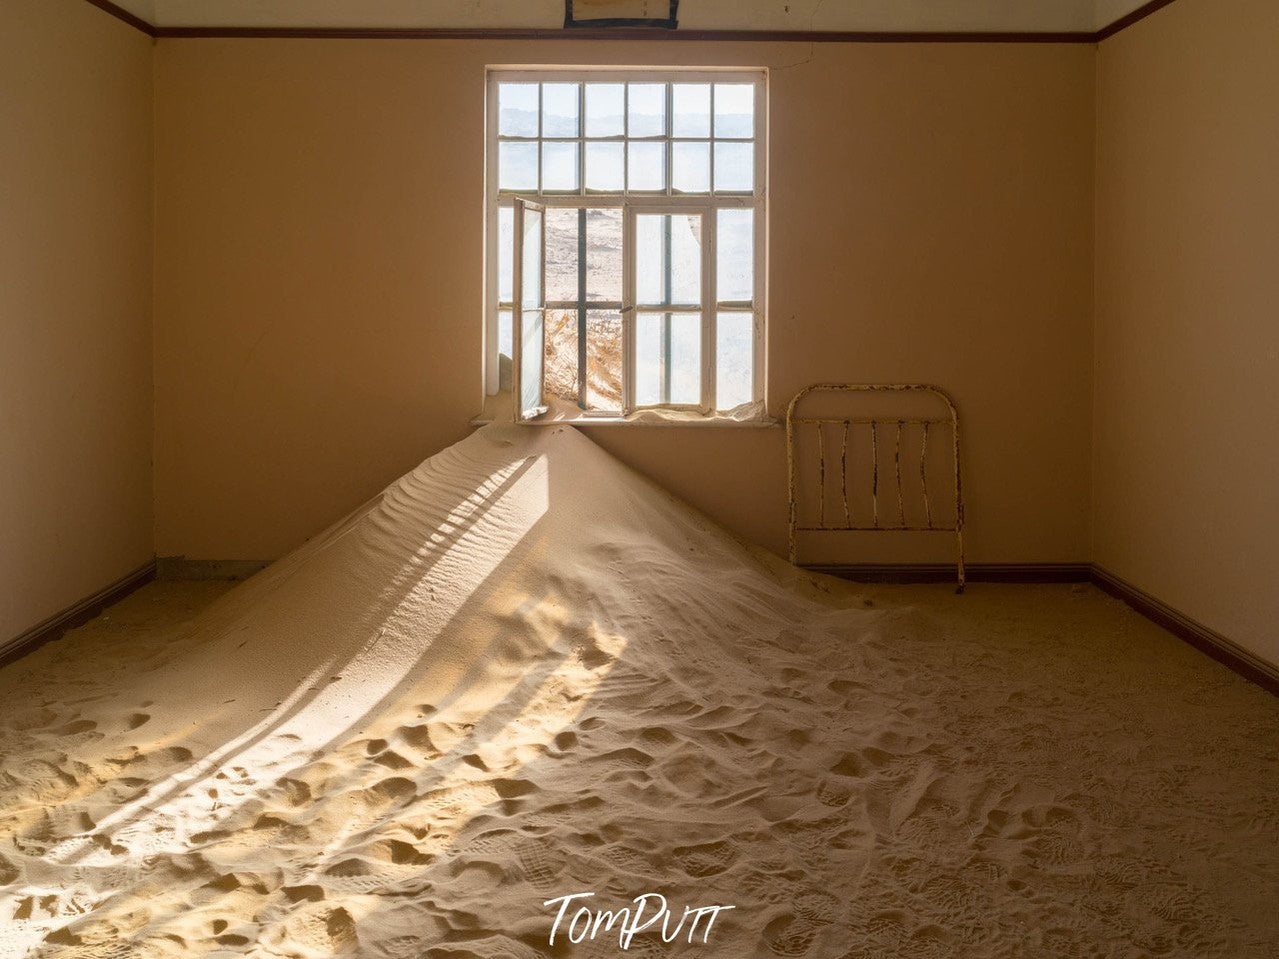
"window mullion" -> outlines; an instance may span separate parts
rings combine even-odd
[[[664,85],[665,95],[665,138],[664,143],[665,193],[668,198],[672,195],[673,163],[673,145],[672,141],[673,129],[673,84],[668,82]]]
[[[585,177],[585,148],[586,144],[585,123],[585,114],[586,108],[585,99],[586,81],[578,83],[579,102],[578,107],[578,137],[577,141],[578,147],[577,155],[578,165],[578,193],[583,196],[586,194]]]
[[[622,260],[623,278],[623,304],[622,311],[623,337],[623,363],[622,370],[623,414],[628,415],[635,410],[635,329],[636,320],[635,301],[636,300],[634,266],[635,216],[634,208],[629,204],[623,204]]]
[[[587,288],[586,256],[587,246],[587,224],[586,207],[578,209],[578,302],[577,306],[578,324],[578,400],[580,408],[585,409],[587,405],[587,385],[588,381],[587,370],[587,308],[586,304]]]
[[[671,359],[672,344],[670,307],[672,303],[672,216],[668,213],[662,217],[662,253],[663,261],[662,294],[662,305],[668,307],[667,311],[662,313],[659,370],[659,397],[662,405],[671,405]]]
[[[701,397],[703,412],[709,414],[717,408],[716,388],[717,357],[717,298],[717,210],[711,205],[703,212],[702,233],[702,380]]]

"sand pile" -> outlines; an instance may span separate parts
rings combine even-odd
[[[0,674],[0,956],[263,956],[476,957],[713,955],[726,957],[1271,955],[1279,933],[1278,711],[1269,699],[1152,630],[1117,638],[1068,619],[1080,596],[1062,590],[1062,631],[1027,635],[1013,611],[962,598],[975,618],[958,628],[953,605],[922,609],[874,592],[801,575],[740,545],[707,520],[626,469],[571,429],[488,429],[427,461],[362,509],[174,630],[100,629],[92,644],[72,635]],[[617,925],[576,946],[546,901],[586,891],[591,909],[620,909],[645,892],[664,894],[677,921],[687,906],[729,905],[707,932],[650,926],[621,953]]]

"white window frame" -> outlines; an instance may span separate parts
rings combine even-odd
[[[498,211],[518,198],[548,208],[620,208],[623,212],[623,298],[621,308],[623,327],[622,418],[635,412],[635,291],[634,268],[636,215],[696,211],[702,213],[701,374],[701,401],[697,406],[665,405],[644,408],[695,411],[714,418],[718,312],[751,312],[753,324],[752,397],[765,417],[767,291],[766,252],[768,201],[768,71],[764,69],[654,67],[644,69],[596,67],[512,68],[491,66],[486,69],[484,376],[487,396],[499,393],[498,312],[511,306],[498,301]],[[579,135],[575,138],[549,138],[557,142],[578,142],[578,189],[575,193],[540,191],[541,149],[538,153],[539,183],[538,191],[504,191],[498,189],[498,83],[615,82],[619,83],[753,83],[755,129],[753,143],[754,176],[752,193],[714,193],[714,139],[672,137],[670,91],[668,85],[667,128],[663,136],[640,138],[642,142],[675,143],[685,139],[709,142],[711,187],[708,194],[683,194],[672,191],[671,151],[668,147],[665,191],[626,192],[628,151],[623,151],[623,193],[587,192],[583,174],[586,138],[584,109],[579,106]],[[754,212],[752,302],[718,302],[715,251],[717,211],[722,208],[751,208]],[[518,306],[512,314],[512,352],[518,354],[519,325]],[[580,419],[617,419],[617,413],[582,410]],[[626,142],[626,127],[620,137],[593,138],[594,142]],[[541,144],[541,138],[512,138]],[[517,374],[510,386],[518,387]]]

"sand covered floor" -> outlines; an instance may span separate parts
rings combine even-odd
[[[304,548],[233,590],[221,584],[153,584],[70,636],[0,671],[0,956],[536,957],[541,956],[896,957],[1271,957],[1279,955],[1279,703],[1089,587],[972,586],[963,598],[942,587],[859,587],[797,573],[746,548],[569,429],[488,429],[433,458]],[[644,892],[663,893],[678,918],[686,905],[733,905],[694,946],[650,926],[620,951],[617,928],[572,946],[563,926],[551,948],[552,898],[593,891],[593,908],[619,909]]]

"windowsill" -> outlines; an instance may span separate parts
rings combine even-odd
[[[520,425],[537,426],[619,427],[770,428],[779,427],[781,422],[764,414],[762,402],[745,404],[728,411],[706,415],[691,410],[654,407],[643,408],[629,415],[587,413],[572,403],[552,397],[545,415]],[[486,397],[483,410],[469,422],[471,426],[479,426],[495,423],[512,423],[514,418],[510,391],[504,391]]]
[[[773,418],[743,420],[720,416],[702,416],[695,418],[660,418],[637,415],[630,417],[583,416],[574,418],[548,419],[544,421],[531,421],[519,425],[534,427],[545,426],[603,427],[668,428],[706,428],[763,429],[780,428],[781,422]],[[470,420],[470,425],[478,427],[492,423],[510,421],[480,416]]]

